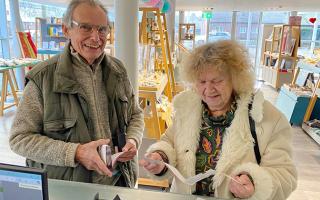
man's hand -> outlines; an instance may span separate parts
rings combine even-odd
[[[248,198],[252,196],[253,194],[255,189],[253,184],[247,174],[240,174],[242,175],[234,176],[231,180],[229,184],[229,189],[231,193],[233,193],[234,196],[238,198]]]
[[[128,139],[125,145],[122,149],[122,152],[124,152],[120,157],[119,155],[118,161],[121,162],[126,162],[133,159],[134,157],[135,155],[136,157],[137,151],[136,144],[135,140],[131,139]]]
[[[84,144],[80,144],[77,149],[76,151],[75,160],[77,161],[87,169],[89,170],[93,170],[97,172],[102,175],[106,175],[110,177],[112,176],[112,172],[108,169],[106,165],[102,160],[97,150],[98,147],[104,144],[107,144],[111,141],[108,139],[99,139],[101,140],[94,141]]]
[[[159,162],[159,161],[163,161],[161,155],[159,153],[153,152],[155,153],[150,153],[146,155],[147,156],[145,157],[149,159],[144,159],[139,160],[139,165],[143,167],[151,173],[154,174],[158,174],[164,169],[165,165],[163,162]],[[156,162],[152,162],[153,159]]]

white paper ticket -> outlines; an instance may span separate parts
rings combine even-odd
[[[203,173],[198,174],[194,176],[187,178],[186,178],[173,166],[169,164],[165,163],[164,163],[168,169],[172,174],[174,176],[178,179],[185,184],[192,186],[193,185],[199,181],[206,178],[211,176],[215,174],[215,170],[211,169]],[[144,159],[148,161],[149,162],[156,164],[160,164],[162,161],[157,160],[153,160],[145,157]]]

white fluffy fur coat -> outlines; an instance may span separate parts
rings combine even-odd
[[[213,186],[215,190],[215,196],[221,198],[233,198],[228,185],[231,180],[225,176],[236,175],[242,172],[246,172],[250,174],[253,179],[255,188],[254,194],[250,199],[257,200],[272,199],[277,200],[286,199],[296,187],[297,173],[292,161],[291,148],[292,129],[286,119],[272,104],[264,100],[262,92],[257,92],[254,98],[251,112],[250,113],[256,124],[256,129],[261,157],[261,164],[257,166],[253,145],[254,141],[251,135],[248,116],[248,104],[251,99],[251,94],[245,94],[241,96],[237,102],[237,109],[231,125],[226,131],[223,140],[221,155],[216,167],[216,173],[213,179]],[[152,152],[158,150],[165,152],[169,159],[169,164],[174,166],[186,177],[195,176],[195,171],[196,153],[199,143],[200,126],[202,113],[201,100],[199,96],[193,91],[189,90],[177,95],[174,101],[174,116],[173,125],[167,129],[160,141],[149,147],[148,152]],[[172,192],[190,194],[195,190],[195,186],[189,187],[178,180],[173,178],[171,189]],[[172,175],[168,172],[160,177],[149,174],[152,178],[159,179],[168,178]]]

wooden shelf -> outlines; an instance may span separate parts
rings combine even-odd
[[[139,91],[143,92],[144,91],[151,91],[156,93],[156,99],[159,99],[162,93],[163,93],[168,82],[168,78],[166,74],[162,74],[159,81],[159,82],[160,83],[155,86],[139,86]]]
[[[293,72],[295,69],[296,64],[298,60],[297,54],[298,46],[300,38],[300,26],[282,25],[275,25],[272,29],[272,38],[268,38],[264,39],[264,43],[262,51],[262,76],[263,80],[269,83],[278,90],[284,83],[291,83],[293,76]],[[292,48],[287,48],[286,44],[289,37],[291,37],[290,44]],[[288,71],[282,71],[282,69],[286,70]],[[290,52],[287,50],[290,49]]]
[[[270,56],[275,58],[279,58],[280,57],[289,59],[296,60],[299,58],[295,56],[285,55],[287,54],[281,54],[281,55],[278,53],[276,53],[264,52],[264,55]]]

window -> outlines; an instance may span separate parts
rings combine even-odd
[[[2,44],[2,39],[0,39],[0,58],[3,58],[3,54],[2,51],[3,53]]]
[[[301,54],[305,54],[311,51],[315,48],[319,48],[320,46],[320,27],[315,27],[310,21],[309,23],[309,18],[314,17],[318,20],[320,16],[320,13],[310,12],[298,12],[298,15],[302,17],[301,24],[301,46],[299,49],[299,53]]]
[[[263,24],[287,24],[288,22],[289,12],[275,11],[271,12],[263,12],[262,21]]]
[[[247,28],[245,27],[240,27],[240,31],[238,31],[242,34],[247,32]]]
[[[195,33],[195,41],[196,45],[197,45],[205,43],[206,37],[206,19],[203,19],[202,16],[202,11],[185,11],[185,17],[184,22],[187,23],[195,23],[195,28],[196,26]]]
[[[209,30],[208,41],[215,41],[220,40],[231,39],[231,35],[232,19],[232,12],[213,12],[213,16],[211,20],[210,18]]]
[[[8,24],[7,17],[9,1],[1,0],[0,1],[0,57],[3,58],[9,58],[10,56],[9,35],[8,30]]]
[[[64,13],[67,9],[63,7],[52,6],[39,4],[40,3],[34,3],[27,0],[21,0],[23,1],[19,1],[19,3],[20,15],[23,23],[24,29],[25,30],[31,32],[34,42],[35,40],[35,28],[36,30],[35,23],[35,18],[37,17],[42,18],[51,17],[53,16],[58,18],[62,18]]]

